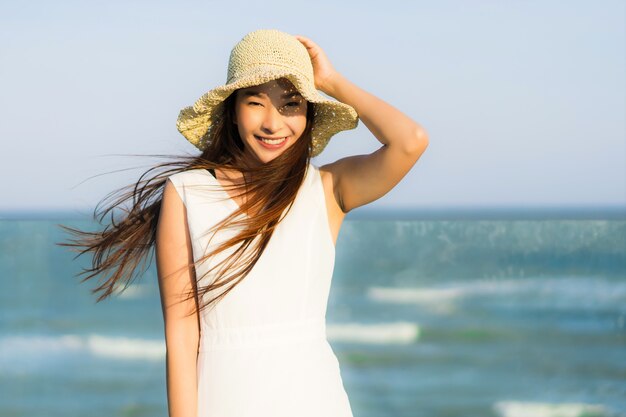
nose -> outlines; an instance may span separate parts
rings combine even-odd
[[[272,134],[280,130],[283,124],[282,117],[283,117],[276,107],[272,105],[268,106],[263,120],[262,129],[267,133]]]

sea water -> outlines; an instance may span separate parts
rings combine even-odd
[[[391,219],[383,217],[375,219],[346,218],[338,239],[334,274],[327,315],[327,334],[340,363],[342,376],[356,417],[553,417],[626,416],[626,219],[614,219]],[[90,262],[55,244],[69,236],[56,225],[60,223],[94,231],[96,224],[86,219],[45,219],[45,215],[35,219],[0,219],[0,416],[167,416],[163,327],[155,262],[122,293],[97,304],[90,290],[96,282],[79,283],[76,274]]]

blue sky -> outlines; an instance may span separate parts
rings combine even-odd
[[[134,181],[154,161],[122,154],[174,154],[198,152],[176,130],[175,123],[179,110],[213,87],[224,83],[230,50],[249,30],[272,28],[309,37],[322,46],[337,69],[356,84],[402,110],[428,130],[431,145],[400,185],[368,207],[596,206],[601,205],[626,205],[626,170],[625,3],[621,1],[347,1],[322,1],[311,2],[117,1],[0,2],[0,129],[2,174],[0,210],[90,208],[111,191]],[[362,123],[355,130],[338,134],[314,163],[320,165],[346,156],[373,152],[381,145]]]

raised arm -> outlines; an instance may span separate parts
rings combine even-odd
[[[199,327],[198,314],[194,312],[196,302],[195,297],[183,302],[185,292],[190,290],[196,281],[193,267],[186,267],[193,259],[184,204],[170,180],[165,185],[159,218],[155,245],[159,285],[164,322],[166,345],[166,370],[168,409],[170,417],[197,417],[197,360],[199,337]]]
[[[348,80],[335,70],[321,48],[311,40],[303,36],[296,36],[307,49],[311,58],[314,70],[316,87],[334,98],[355,108],[361,120],[383,146],[371,154],[350,156],[319,168],[331,172],[333,179],[334,192],[344,213],[378,199],[395,187],[414,165],[428,146],[428,136],[421,126],[394,107],[360,88]]]

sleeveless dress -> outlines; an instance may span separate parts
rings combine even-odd
[[[326,338],[325,317],[335,258],[335,248],[329,226],[324,193],[319,168],[309,162],[305,177],[290,210],[276,228],[264,252],[249,274],[214,306],[200,313],[200,340],[197,364],[198,417],[352,417],[352,411],[343,383],[337,358]],[[194,261],[236,234],[237,230],[224,228],[215,233],[206,233],[209,229],[237,209],[237,204],[208,170],[192,169],[169,176],[186,207]],[[231,248],[196,266],[196,275],[199,285],[207,285],[215,276],[205,274],[209,268],[236,250]],[[207,299],[222,292],[224,287],[206,295]]]

